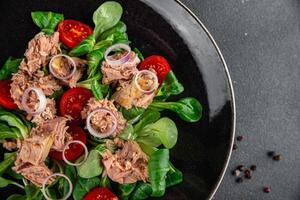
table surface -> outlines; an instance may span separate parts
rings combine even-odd
[[[238,149],[234,151],[225,177],[215,197],[215,200],[300,200],[300,194],[300,75],[300,0],[182,0],[203,22],[214,37],[222,52],[229,68],[235,91],[237,112],[237,124],[236,135],[243,135],[245,139],[241,142],[236,142]],[[241,183],[235,183],[235,177],[230,174],[240,164],[249,166],[253,164],[258,165],[250,180],[245,180]],[[282,154],[283,160],[276,162],[267,156],[267,151],[274,151]],[[267,194],[263,192],[263,186],[270,186],[271,192]]]

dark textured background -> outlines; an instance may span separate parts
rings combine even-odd
[[[182,0],[203,22],[216,40],[227,62],[233,82],[235,91],[237,108],[237,135],[244,135],[244,141],[238,144],[239,148],[233,152],[229,167],[222,183],[215,197],[215,200],[300,200],[300,194],[300,61],[300,0]],[[257,171],[253,174],[253,178],[240,184],[235,183],[230,171],[240,164],[248,165],[257,164]],[[283,161],[275,162],[266,156],[267,150],[274,150],[283,154]],[[269,194],[262,193],[262,189],[264,185],[270,186],[272,190]]]

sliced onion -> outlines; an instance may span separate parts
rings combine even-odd
[[[107,49],[104,55],[106,62],[113,67],[117,67],[127,62],[130,58],[131,53],[131,49],[128,45],[119,43],[111,46]],[[123,49],[127,51],[127,52],[124,56],[117,60],[111,60],[109,54],[113,51],[117,49]]]
[[[88,151],[87,146],[81,141],[77,140],[74,140],[67,142],[62,152],[62,157],[64,161],[65,162],[70,165],[73,166],[78,166],[84,163],[86,160],[88,156]],[[75,143],[82,145],[80,146],[83,146],[85,153],[84,159],[79,163],[73,163],[68,160],[67,159],[65,156],[65,152],[70,144],[72,144]]]
[[[134,79],[134,83],[138,90],[142,92],[143,93],[152,93],[155,89],[156,91],[156,89],[158,85],[158,80],[157,75],[153,72],[149,70],[143,70],[139,71],[135,76]],[[139,84],[138,82],[138,78],[143,74],[147,74],[151,75],[154,79],[154,83],[152,88],[150,89],[152,90],[143,90]]]
[[[71,196],[73,189],[73,185],[70,179],[65,175],[61,173],[55,173],[47,177],[44,181],[42,185],[42,189],[41,190],[46,200],[66,200]],[[59,199],[53,199],[49,197],[46,193],[45,189],[46,185],[50,178],[55,177],[55,176],[59,176],[65,178],[68,182],[69,186],[69,190],[68,192],[63,198]]]
[[[105,138],[111,135],[116,130],[117,126],[117,120],[115,115],[110,111],[106,109],[102,108],[95,110],[88,115],[86,122],[89,133],[98,138]],[[107,113],[111,115],[113,119],[113,124],[112,128],[105,133],[102,133],[97,131],[92,127],[91,122],[91,117],[97,113],[99,112],[103,112]]]
[[[49,69],[51,74],[58,79],[62,80],[66,80],[72,77],[76,71],[77,70],[75,61],[69,56],[68,56],[64,54],[59,54],[57,55],[52,57],[49,64]],[[71,62],[71,63],[73,67],[73,68],[72,72],[68,75],[64,77],[62,77],[55,73],[55,71],[53,69],[53,62],[55,59],[59,59],[60,57],[64,57]]]
[[[24,92],[21,103],[25,111],[29,114],[33,114],[33,115],[41,113],[46,109],[47,101],[44,93],[40,88],[34,87],[29,87],[31,88],[27,88]],[[27,104],[27,100],[31,91],[35,92],[39,101],[39,105],[37,109],[35,110],[30,109]]]

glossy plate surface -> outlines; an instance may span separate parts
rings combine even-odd
[[[223,58],[211,36],[199,20],[179,2],[172,0],[148,0],[132,1],[128,0],[121,2],[124,8],[123,21],[127,24],[129,37],[132,42],[131,47],[137,46],[145,56],[153,54],[160,54],[168,58],[176,75],[185,87],[185,92],[174,99],[186,96],[193,96],[199,99],[203,106],[204,110],[202,121],[195,123],[185,123],[171,113],[165,113],[176,122],[179,129],[179,136],[178,143],[171,152],[171,160],[177,168],[183,171],[184,177],[184,182],[178,186],[168,189],[163,199],[209,199],[214,193],[222,178],[230,156],[235,126],[235,113],[234,98],[230,78]],[[28,1],[17,0],[13,1],[0,1],[1,16],[0,21],[1,26],[0,49],[0,61],[2,65],[8,56],[21,57],[24,52],[28,42],[39,30],[32,22],[29,12],[37,10],[47,10],[64,13],[66,19],[76,19],[92,25],[92,12],[104,1],[94,0],[34,0]],[[17,188],[1,189],[0,198],[4,199],[10,194],[17,192]]]

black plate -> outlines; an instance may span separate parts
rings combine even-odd
[[[160,54],[168,58],[176,75],[185,87],[185,93],[179,96],[193,96],[199,99],[204,108],[203,119],[198,123],[185,123],[175,116],[170,114],[177,124],[180,133],[177,145],[171,152],[171,161],[184,173],[184,182],[178,186],[167,190],[164,199],[206,199],[211,198],[221,181],[229,159],[234,136],[235,122],[235,112],[233,92],[229,75],[223,57],[211,36],[199,20],[186,8],[179,2],[172,0],[155,1],[151,0],[131,1],[121,1],[125,11],[123,19],[128,26],[128,33],[133,46],[138,47],[145,55]],[[0,47],[0,61],[2,65],[8,56],[20,57],[24,53],[27,43],[39,30],[31,21],[30,12],[36,10],[47,10],[64,13],[65,17],[80,20],[92,25],[92,12],[104,1],[96,0],[33,0],[29,1],[19,0],[12,1],[1,1],[0,5],[1,15],[0,22],[1,26]],[[1,190],[1,199],[5,199],[9,194],[17,192],[15,188]]]

